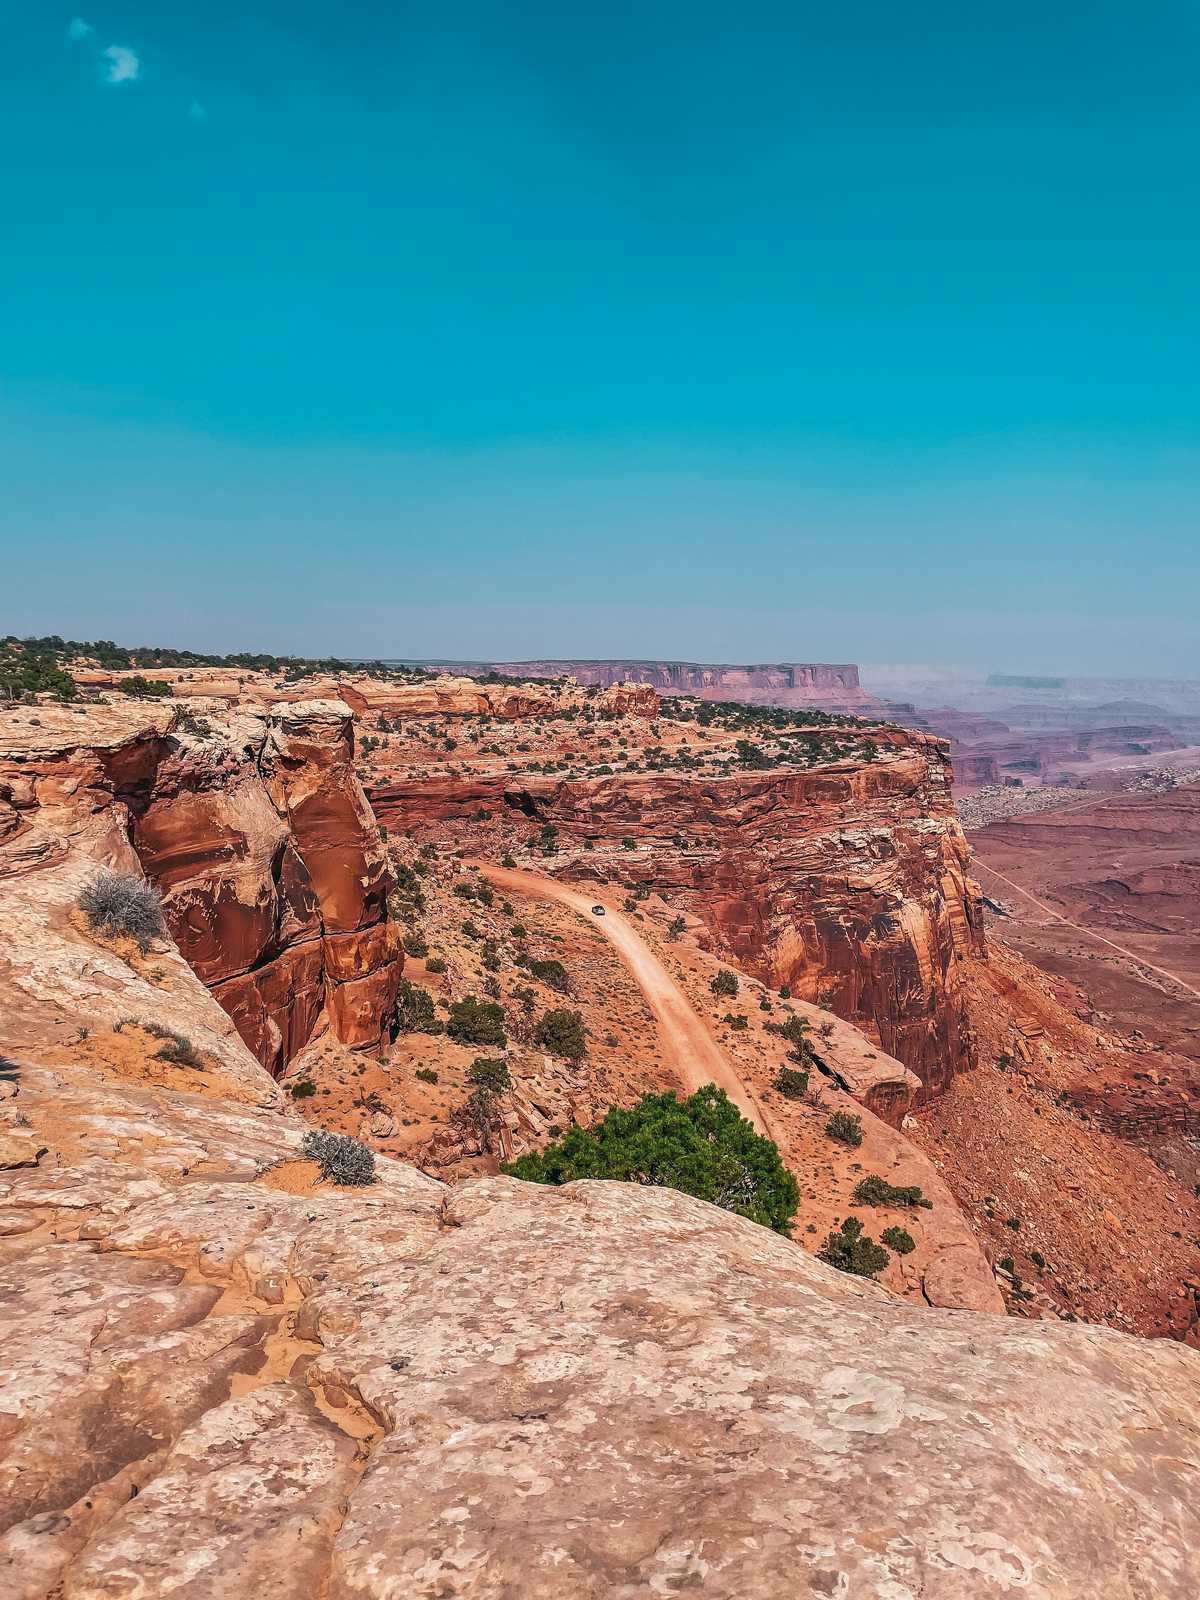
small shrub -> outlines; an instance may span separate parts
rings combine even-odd
[[[892,1205],[904,1205],[932,1209],[932,1202],[925,1199],[920,1186],[896,1186],[877,1175],[870,1175],[859,1182],[854,1191],[853,1198],[856,1203],[875,1206]]]
[[[849,1216],[842,1223],[840,1228],[829,1233],[819,1253],[820,1258],[837,1269],[854,1275],[873,1277],[887,1266],[890,1259],[888,1251],[865,1234],[860,1220]]]
[[[508,1090],[511,1086],[511,1075],[506,1061],[501,1058],[487,1058],[479,1057],[472,1062],[467,1075],[471,1083],[497,1094]]]
[[[406,935],[403,942],[405,953],[413,958],[422,959],[428,955],[428,945],[426,939],[420,934],[414,931]]]
[[[781,1067],[773,1083],[773,1088],[787,1099],[798,1099],[808,1092],[809,1074],[806,1070],[800,1070],[793,1067]]]
[[[726,1013],[722,1020],[730,1027],[732,1031],[745,1031],[748,1027],[748,1017],[744,1014],[738,1014]]]
[[[899,1255],[905,1255],[911,1253],[915,1248],[915,1242],[911,1234],[907,1230],[894,1225],[884,1229],[880,1236],[882,1243]]]
[[[482,1001],[473,995],[452,1004],[446,1030],[450,1038],[459,1043],[503,1046],[507,1043],[504,1025],[504,1013],[501,1005],[493,1001]]]
[[[436,1084],[439,1080],[439,1075],[436,1069],[422,1067],[415,1070],[415,1076],[417,1079],[430,1084]]]
[[[515,859],[510,852],[506,852],[502,855],[500,863],[502,867],[509,868],[515,868],[517,864]]]
[[[152,1021],[136,1024],[145,1032],[163,1042],[153,1058],[196,1069],[203,1069],[204,1059],[189,1038],[163,1025]]]
[[[1031,1250],[1029,1254],[1031,1260],[1036,1268],[1039,1272],[1044,1270],[1046,1266],[1046,1261],[1039,1251],[1035,1250]]]
[[[440,1034],[443,1030],[443,1025],[436,1017],[433,997],[425,990],[405,979],[401,979],[398,989],[393,1026],[393,1034],[412,1033]]]
[[[495,1137],[501,1125],[501,1119],[496,1094],[482,1085],[475,1085],[465,1104],[453,1112],[453,1120],[474,1135],[481,1153],[491,1154]]]
[[[811,1024],[807,1019],[791,1013],[779,1027],[779,1035],[794,1046],[793,1054],[806,1059],[811,1056],[811,1047],[808,1036],[811,1031]]]
[[[568,994],[571,989],[570,979],[567,970],[561,961],[555,959],[530,961],[527,968],[531,976],[561,994]]]
[[[580,1060],[586,1053],[586,1037],[582,1012],[563,1009],[555,1009],[545,1012],[534,1028],[533,1037],[534,1042],[553,1055],[572,1061]]]
[[[686,926],[685,920],[681,917],[677,916],[669,924],[667,930],[667,938],[673,942],[679,938],[685,930]]]
[[[622,848],[628,851],[633,851],[636,847],[636,840],[630,836],[624,836],[621,841]]]
[[[780,987],[779,992],[780,998],[785,1000],[791,998],[791,987],[785,984]]]
[[[112,936],[132,936],[142,952],[148,951],[152,940],[165,932],[160,896],[155,889],[135,874],[103,870],[81,890],[76,903],[88,918],[90,928]]]
[[[1016,1217],[1008,1217],[1005,1222],[1005,1226],[1015,1232],[1020,1230],[1021,1225],[1020,1219]]]
[[[318,1163],[322,1177],[342,1186],[365,1186],[377,1182],[374,1153],[351,1136],[335,1134],[323,1129],[311,1129],[304,1135],[303,1154]]]
[[[167,698],[172,696],[171,686],[163,680],[149,680],[145,676],[136,674],[119,681],[116,687],[127,696],[140,699],[157,698]]]
[[[714,996],[735,998],[739,991],[739,984],[736,975],[732,972],[724,969],[713,977],[710,984],[710,989]]]
[[[312,1080],[304,1079],[294,1084],[290,1091],[292,1098],[298,1100],[312,1097],[316,1092],[316,1085]]]
[[[851,1148],[858,1148],[863,1142],[861,1118],[857,1115],[839,1111],[834,1113],[826,1124],[825,1132],[828,1137]]]
[[[431,956],[426,961],[426,970],[432,974],[444,974],[447,969],[446,961],[441,956]]]

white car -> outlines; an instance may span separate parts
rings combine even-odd
[[[592,906],[592,913],[598,917],[603,917],[605,914],[605,908],[601,905],[597,904]]]

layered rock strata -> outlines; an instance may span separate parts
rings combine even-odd
[[[200,724],[167,706],[90,708],[85,716],[54,706],[8,716],[0,759],[0,840],[9,831],[8,854],[61,857],[90,819],[102,816],[131,843],[147,876],[161,890],[169,928],[184,956],[222,1005],[261,1064],[276,1072],[324,1025],[352,1048],[378,1046],[384,1041],[402,959],[385,909],[389,878],[378,832],[353,768],[352,714],[341,702],[309,702],[258,715],[244,712]]]
[[[703,921],[714,946],[727,951],[745,972],[823,1006],[864,1029],[922,1080],[922,1098],[944,1089],[953,1073],[970,1064],[970,1040],[960,996],[960,962],[983,954],[978,892],[968,875],[968,849],[953,811],[946,745],[928,735],[881,736],[883,756],[875,761],[839,760],[810,771],[779,769],[712,778],[661,773],[557,781],[499,774],[407,780],[371,786],[371,804],[382,823],[403,828],[497,807],[557,830],[558,854],[545,859],[547,870],[574,878],[607,875],[660,891]]]

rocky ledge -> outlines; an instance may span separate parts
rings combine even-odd
[[[1200,1363],[1194,1351],[1101,1331],[915,1308],[825,1267],[771,1232],[673,1192],[591,1182],[551,1191],[500,1177],[450,1189],[390,1161],[370,1189],[330,1190],[305,1177],[298,1122],[285,1113],[145,1087],[103,1085],[70,1063],[21,1069],[11,1102],[42,1162],[0,1174],[4,1340],[0,1417],[0,1573],[12,1600],[139,1600],[151,1596],[404,1600],[437,1596],[579,1600],[679,1593],[774,1598],[784,1593],[945,1600],[1020,1592],[1047,1600],[1192,1600],[1200,1525],[1194,1490],[1200,1447]]]

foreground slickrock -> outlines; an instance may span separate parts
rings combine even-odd
[[[48,1151],[39,1167],[5,1173],[0,1495],[4,1592],[22,1600],[131,1600],[148,1596],[623,1597],[652,1594],[917,1596],[1193,1597],[1200,1535],[1200,1361],[1192,1350],[1093,1330],[915,1309],[828,1269],[770,1232],[673,1192],[589,1183],[551,1191],[505,1179],[475,1180],[453,1191],[392,1162],[370,1190],[305,1189],[297,1123],[283,1113],[128,1085],[102,1085],[70,1065],[22,1069],[15,1108]]]

